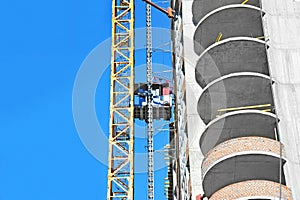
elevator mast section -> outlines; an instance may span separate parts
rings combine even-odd
[[[153,125],[153,109],[152,102],[153,98],[152,93],[152,83],[153,79],[152,74],[152,43],[151,10],[151,6],[155,7],[156,8],[167,15],[170,18],[174,18],[174,14],[173,16],[174,11],[170,8],[164,9],[149,0],[142,0],[146,2],[146,60],[147,82],[148,95],[147,102],[148,110],[147,123],[147,133],[148,161],[148,200],[153,200],[154,198],[154,159],[153,136],[153,132],[154,134]]]
[[[146,4],[146,63],[148,94],[147,103],[148,109],[147,132],[148,132],[147,136],[148,158],[148,200],[153,200],[154,198],[154,163],[153,150],[154,152],[153,145],[153,114],[152,99],[153,101],[152,94],[152,42],[151,11],[151,6],[150,4]]]
[[[134,200],[134,125],[134,42],[134,0],[112,0],[112,21],[111,72],[110,97],[110,121],[109,144],[108,167],[108,176],[107,199],[110,200]]]

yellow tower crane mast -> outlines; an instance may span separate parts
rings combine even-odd
[[[110,200],[134,200],[134,134],[134,72],[134,0],[112,0],[112,21],[111,72],[110,97],[110,126],[109,139],[108,172],[108,176],[107,199]]]

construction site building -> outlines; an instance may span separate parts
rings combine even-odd
[[[173,50],[173,67],[175,110],[174,114],[175,122],[170,145],[170,153],[174,158],[170,164],[169,179],[171,183],[167,191],[168,198],[178,200],[200,199],[205,196],[211,200],[231,199],[300,199],[300,78],[300,38],[300,2],[295,0],[229,0],[225,1],[215,0],[171,0],[171,6],[176,13],[171,23]]]

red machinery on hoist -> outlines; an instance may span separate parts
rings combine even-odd
[[[164,13],[170,18],[174,18],[175,11],[170,7],[169,7],[166,9],[163,8],[152,2],[148,0],[142,0],[144,1],[157,9]]]

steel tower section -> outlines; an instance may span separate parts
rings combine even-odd
[[[109,139],[108,172],[108,176],[107,199],[110,200],[120,199],[125,200],[134,200],[134,134],[134,78],[134,0],[112,0],[112,43],[111,50],[112,54],[111,59],[110,109],[110,126]]]
[[[148,153],[148,200],[150,200],[154,199],[154,172],[153,143],[153,121],[152,92],[152,40],[151,19],[151,6],[150,4],[146,4],[146,62],[147,78],[147,82],[148,96],[147,100],[148,112],[147,129],[148,135],[147,139]]]

